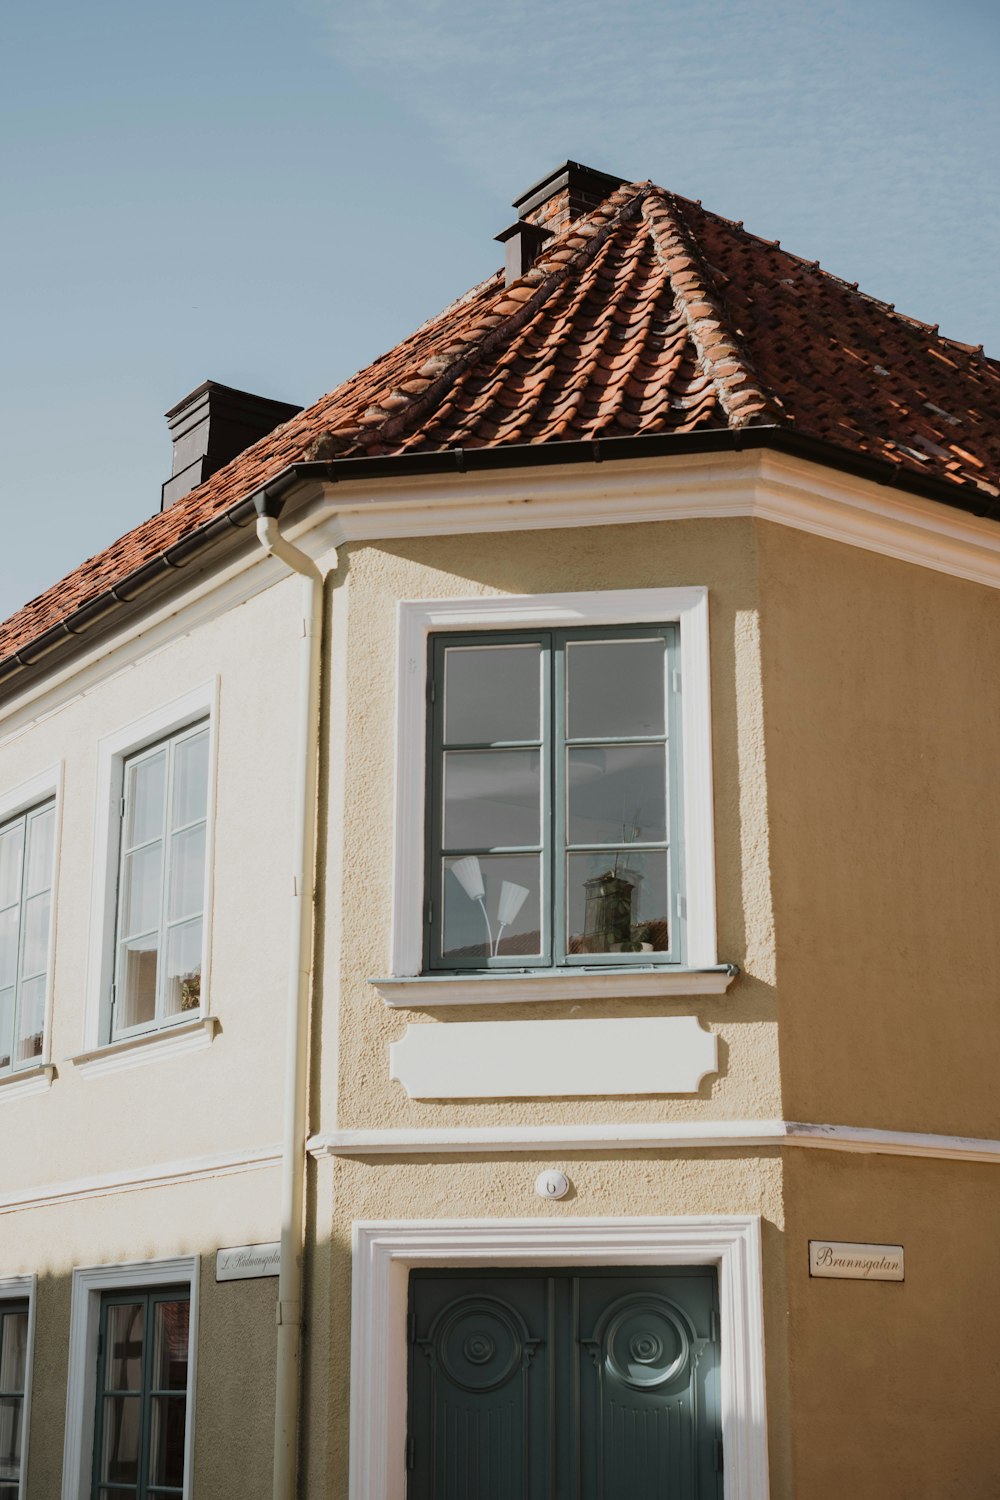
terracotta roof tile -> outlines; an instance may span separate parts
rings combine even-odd
[[[624,185],[545,244],[535,265],[509,288],[499,274],[487,279],[349,381],[261,440],[166,511],[153,516],[0,625],[0,662],[155,560],[292,464],[303,459],[432,452],[452,449],[774,424],[891,463],[903,474],[930,475],[958,486],[978,485],[987,504],[1000,495],[1000,366],[976,348],[941,338],[936,327],[904,316],[833,275],[691,202],[644,182]]]

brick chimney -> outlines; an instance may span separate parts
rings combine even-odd
[[[568,224],[604,201],[624,180],[574,162],[566,162],[521,195],[512,205],[519,211],[517,220],[494,238],[505,245],[505,285],[509,285],[525,273],[535,261],[544,243]]]
[[[587,213],[601,203],[626,180],[568,160],[524,192],[514,203],[519,218],[557,233],[573,220]]]

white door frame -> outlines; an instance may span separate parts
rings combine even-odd
[[[407,1390],[406,1322],[409,1269],[426,1266],[448,1267],[710,1265],[718,1269],[720,1306],[720,1378],[725,1500],[768,1500],[760,1221],[759,1216],[707,1216],[703,1217],[524,1220],[356,1221],[353,1227],[352,1355],[351,1363],[350,1500],[406,1500],[405,1453]]]

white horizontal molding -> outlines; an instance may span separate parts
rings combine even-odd
[[[739,972],[733,965],[704,970],[669,967],[595,972],[582,969],[512,973],[430,975],[405,978],[377,978],[369,980],[388,1007],[412,1009],[458,1005],[509,1004],[552,1001],[671,996],[686,997],[724,994]]]
[[[132,1037],[77,1055],[69,1059],[79,1075],[92,1078],[151,1062],[162,1062],[167,1058],[200,1050],[211,1044],[218,1027],[217,1017],[205,1016],[193,1021]]]
[[[1000,525],[947,505],[779,452],[759,450],[741,454],[709,454],[608,461],[590,466],[580,464],[329,484],[322,487],[329,532],[334,541],[357,541],[406,536],[500,532],[707,518],[756,517],[994,587],[1000,587]]]
[[[38,1184],[0,1195],[0,1214],[26,1209],[43,1208],[79,1200],[236,1174],[246,1171],[275,1168],[280,1164],[281,1152],[279,1145],[197,1157],[46,1184]]]
[[[52,1064],[43,1064],[0,1076],[0,1104],[49,1090],[57,1071]]]
[[[717,1036],[704,1030],[694,1016],[667,1017],[408,1025],[404,1039],[390,1045],[390,1077],[403,1084],[411,1098],[477,1098],[696,1094],[704,1077],[717,1071]]]
[[[786,1126],[782,1120],[709,1121],[699,1122],[670,1122],[461,1128],[451,1127],[345,1129],[316,1133],[307,1144],[313,1158],[405,1155],[546,1153],[552,1151],[629,1151],[763,1147],[783,1144]]]
[[[537,1126],[344,1129],[316,1133],[307,1144],[313,1158],[460,1154],[494,1156],[514,1153],[545,1154],[552,1152],[709,1150],[799,1147],[848,1152],[973,1161],[1000,1165],[1000,1140],[789,1122],[779,1118]]]

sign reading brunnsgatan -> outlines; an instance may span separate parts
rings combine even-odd
[[[261,1277],[273,1277],[279,1275],[280,1242],[219,1249],[217,1253],[216,1282]]]
[[[904,1254],[902,1246],[896,1245],[809,1240],[809,1269],[811,1277],[895,1281],[904,1281]]]

